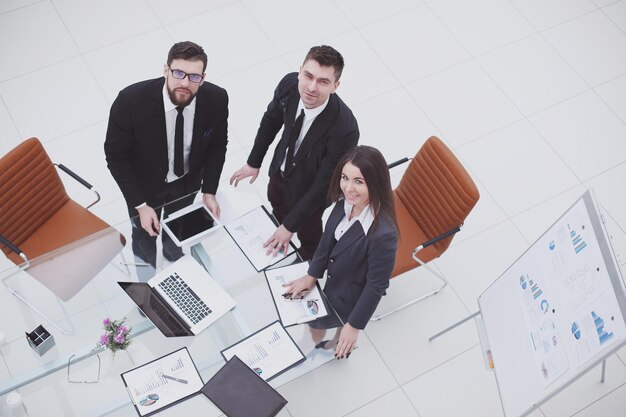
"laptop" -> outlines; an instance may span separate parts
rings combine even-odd
[[[161,271],[146,283],[138,282],[117,282],[144,313],[166,337],[189,336],[198,334],[235,306],[235,302],[219,285],[201,265],[190,256],[186,255],[181,258],[168,267]]]

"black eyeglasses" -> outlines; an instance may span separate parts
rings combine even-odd
[[[201,74],[188,74],[181,70],[176,69],[172,69],[170,68],[171,73],[174,78],[183,80],[186,77],[188,77],[190,81],[196,83],[200,83],[202,80],[204,76]]]

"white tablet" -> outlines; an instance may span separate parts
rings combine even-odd
[[[222,224],[211,213],[201,201],[193,204],[173,213],[160,223],[165,231],[179,247],[195,244],[214,231],[222,227]]]

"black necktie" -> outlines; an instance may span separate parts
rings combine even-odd
[[[183,113],[184,107],[178,106],[180,107],[176,107],[177,112],[178,112],[176,120],[175,132],[174,155],[174,173],[179,177],[184,176],[184,143],[183,136],[184,128],[183,130],[184,120]]]
[[[288,147],[287,156],[285,167],[285,171],[291,166],[294,155],[295,147],[296,142],[300,134],[301,129],[303,124],[304,116],[304,111],[302,108],[300,115],[296,119],[290,133],[289,143]]]

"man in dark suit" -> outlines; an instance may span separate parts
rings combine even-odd
[[[225,157],[227,142],[228,97],[225,90],[204,80],[207,63],[207,56],[201,46],[189,41],[177,43],[170,49],[162,77],[137,83],[122,90],[111,107],[107,132],[104,146],[108,167],[124,195],[130,216],[133,220],[133,251],[135,256],[154,267],[156,262],[156,238],[160,231],[161,205],[186,197],[165,207],[165,216],[189,204],[194,200],[195,192],[201,189],[204,203],[215,216],[219,218],[220,211],[215,196]],[[162,238],[164,256],[171,261],[178,259],[183,253],[165,233]]]
[[[332,47],[323,45],[311,48],[304,60],[299,72],[287,74],[279,83],[261,121],[254,144],[246,164],[232,175],[230,182],[236,186],[244,178],[251,177],[251,184],[257,178],[264,156],[280,129],[284,126],[282,137],[276,147],[269,169],[268,199],[272,205],[274,215],[281,224],[275,233],[264,245],[275,254],[279,251],[286,251],[293,235],[296,231],[301,244],[299,252],[303,259],[310,260],[322,235],[322,214],[328,203],[326,197],[329,181],[336,164],[346,151],[357,144],[359,137],[358,124],[350,109],[335,93],[344,65],[342,55]]]

